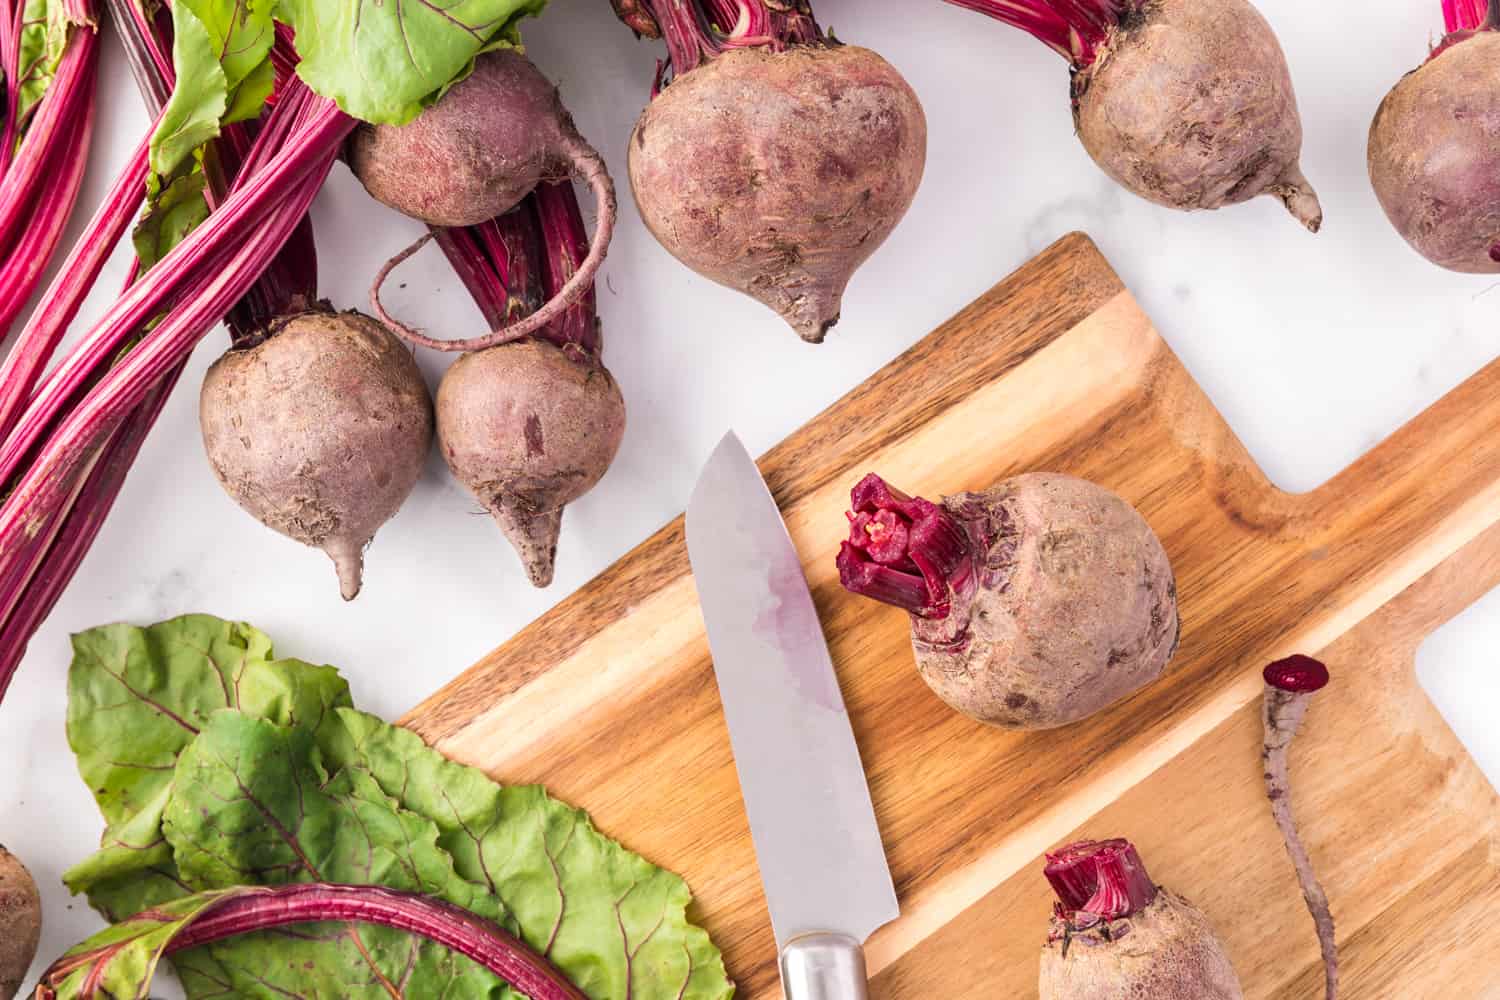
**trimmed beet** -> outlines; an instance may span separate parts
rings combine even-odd
[[[918,668],[925,681],[947,704],[979,721],[1010,729],[1048,729],[1076,722],[1111,705],[1159,677],[1176,648],[1179,634],[1175,582],[1167,555],[1145,519],[1120,497],[1094,484],[1065,475],[1038,473],[1014,477],[985,492],[956,494],[937,503],[899,493],[872,473],[851,492],[850,533],[837,558],[841,581],[849,590],[908,610]]]
[[[602,365],[574,358],[551,342],[526,340],[462,356],[448,371],[437,393],[437,426],[442,453],[454,474],[490,512],[519,555],[533,584],[543,588],[552,578],[563,507],[589,491],[605,474],[621,442],[625,425],[624,402],[617,383]]]
[[[232,349],[210,367],[201,390],[200,419],[206,453],[222,486],[241,507],[274,530],[327,553],[336,566],[343,598],[352,600],[361,587],[363,550],[383,523],[395,514],[420,477],[434,430],[431,397],[408,348],[382,325],[357,312],[308,311],[275,322],[266,340],[249,349]]]
[[[1058,897],[1040,964],[1039,1000],[1242,1000],[1242,989],[1227,955],[1206,916],[1180,896],[1153,884],[1134,847],[1124,839],[1077,842],[1047,856],[1046,875]]]
[[[839,319],[845,287],[857,268],[884,242],[912,202],[925,166],[926,122],[919,100],[900,74],[875,52],[852,46],[800,45],[778,52],[756,46],[728,51],[676,78],[642,113],[629,146],[629,173],[635,198],[645,224],[668,251],[698,274],[757,299],[781,315],[805,339],[816,344]]]
[[[1404,77],[1383,100],[1371,126],[1368,149],[1369,174],[1376,194],[1391,223],[1415,250],[1432,262],[1453,271],[1469,273],[1500,273],[1500,31],[1492,13],[1477,30],[1453,30],[1435,49],[1425,65]]]
[[[1277,196],[1295,218],[1316,233],[1322,224],[1319,200],[1299,167],[1302,127],[1287,63],[1271,27],[1248,0],[949,0],[1027,30],[1063,55],[1073,65],[1072,94],[1076,131],[1089,154],[1109,176],[1133,192],[1156,203],[1182,210],[1215,209],[1265,195]]]

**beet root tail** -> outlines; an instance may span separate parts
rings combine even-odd
[[[1268,190],[1282,200],[1290,214],[1314,234],[1320,231],[1323,220],[1323,210],[1317,194],[1298,166],[1293,164],[1279,182]]]
[[[341,598],[346,601],[353,601],[362,590],[363,560],[363,547],[360,543],[346,539],[330,539],[323,547],[323,551],[328,555],[334,564],[339,581]]]
[[[544,588],[550,585],[554,576],[556,555],[561,524],[562,508],[540,513],[520,509],[501,500],[491,508],[492,516],[520,558],[530,581],[536,588]]]

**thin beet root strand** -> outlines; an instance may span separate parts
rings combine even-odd
[[[1327,896],[1315,873],[1310,857],[1300,837],[1292,811],[1289,748],[1305,717],[1312,694],[1326,686],[1330,678],[1326,665],[1317,660],[1303,655],[1296,655],[1271,663],[1263,672],[1266,685],[1263,708],[1264,738],[1263,760],[1267,795],[1275,821],[1284,839],[1308,908],[1315,925],[1325,971],[1326,1000],[1334,1000],[1338,991],[1338,960],[1335,926]]]
[[[1047,854],[1044,874],[1057,897],[1040,963],[1039,990],[1040,1000],[1119,1000],[1139,997],[1154,1000],[1242,1000],[1242,990],[1224,949],[1206,916],[1189,902],[1154,883],[1134,846],[1127,840],[1119,839],[1077,842]]]
[[[611,244],[617,213],[617,200],[613,182],[601,156],[582,138],[562,104],[555,86],[520,52],[504,48],[480,55],[471,74],[407,125],[362,126],[351,137],[346,154],[352,168],[372,197],[408,216],[436,227],[476,226],[512,210],[541,183],[572,175],[587,183],[597,200],[598,222],[588,253],[545,305],[503,329],[465,340],[443,341],[392,318],[380,301],[380,288],[393,269],[421,248],[433,234],[427,234],[396,255],[381,270],[370,289],[373,313],[408,342],[443,351],[475,351],[518,340],[543,330],[590,290]]]
[[[1072,68],[1071,98],[1077,133],[1089,155],[1116,182],[1150,201],[1181,210],[1216,209],[1264,195],[1276,197],[1309,231],[1318,232],[1324,216],[1316,193],[1300,169],[1302,127],[1289,70],[1277,39],[1262,15],[1245,0],[948,0],[1029,32],[1068,60]]]
[[[918,671],[937,695],[954,708],[979,721],[1011,729],[1047,729],[1076,722],[1111,705],[1159,677],[1176,648],[1179,631],[1174,577],[1165,551],[1145,520],[1124,500],[1098,485],[1060,474],[1036,473],[1011,478],[986,491],[953,495],[936,503],[902,493],[872,473],[852,489],[847,534],[836,561],[845,589],[908,611]]]
[[[888,237],[910,206],[925,169],[927,125],[919,99],[897,70],[875,52],[826,39],[806,4],[771,4],[763,0],[727,4],[711,0],[638,0],[636,6],[652,14],[669,46],[671,75],[639,117],[627,149],[631,187],[643,221],[664,249],[698,274],[758,300],[778,313],[805,340],[818,344],[840,319],[844,292],[852,276]],[[736,27],[723,33],[705,26],[728,23]]]

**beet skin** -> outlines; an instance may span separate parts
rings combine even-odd
[[[20,860],[0,846],[0,1000],[7,1000],[19,994],[25,984],[25,977],[38,947],[42,925],[42,903],[35,881]]]
[[[986,491],[948,496],[938,504],[897,493],[872,474],[852,491],[851,532],[838,557],[841,580],[849,590],[908,609],[918,669],[926,682],[950,706],[979,721],[1009,729],[1048,729],[1073,723],[1101,710],[1158,678],[1176,649],[1179,631],[1174,574],[1162,545],[1143,517],[1119,496],[1093,483],[1061,474],[1035,473],[1013,477]]]
[[[1153,902],[1138,912],[1080,931],[1069,928],[1065,917],[1056,916],[1041,958],[1039,985],[1040,1000],[1242,1000],[1243,992],[1233,968],[1207,917],[1184,899],[1160,887]]]
[[[616,382],[604,367],[587,359],[575,359],[553,344],[538,340],[525,340],[464,355],[450,368],[439,387],[436,410],[440,448],[451,470],[490,513],[516,549],[534,586],[547,586],[552,578],[563,507],[586,493],[604,476],[621,444],[625,423],[624,401]]]
[[[1094,160],[1114,180],[1151,201],[1177,209],[1214,209],[1265,194],[1278,197],[1298,220],[1315,233],[1321,227],[1322,209],[1299,164],[1303,132],[1289,70],[1275,34],[1260,13],[1247,0],[1153,0],[1112,28],[1093,62],[1074,76],[1075,118],[1079,137]]]
[[[604,170],[599,158],[579,135],[554,86],[520,51],[504,47],[477,57],[473,72],[407,125],[362,125],[349,139],[348,156],[351,168],[373,197],[397,211],[432,225],[452,227],[480,224],[515,207],[547,175]]]
[[[1454,271],[1470,273],[1500,273],[1500,31],[1487,28],[1466,37],[1456,36],[1422,67],[1406,76],[1384,99],[1371,126],[1368,150],[1369,173],[1375,192],[1390,221],[1412,247],[1432,262]]]
[[[337,568],[343,598],[352,599],[361,587],[363,551],[381,525],[396,513],[421,475],[433,434],[431,397],[409,349],[380,323],[357,312],[310,311],[279,320],[266,340],[252,348],[230,350],[209,368],[200,393],[200,421],[205,449],[221,485],[241,507],[274,530],[327,553]]]
[[[775,52],[763,47],[734,48],[675,78],[643,111],[629,145],[629,172],[635,198],[645,224],[668,251],[699,274],[758,299],[781,315],[804,339],[817,343],[839,318],[843,293],[852,274],[883,242],[909,208],[924,171],[927,131],[920,101],[899,73],[876,53],[854,46],[806,44]]]

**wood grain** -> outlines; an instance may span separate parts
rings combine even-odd
[[[1298,800],[1348,946],[1350,996],[1484,996],[1500,987],[1500,972],[1452,971],[1468,992],[1427,992],[1448,969],[1405,934],[1446,913],[1450,937],[1485,941],[1484,905],[1492,904],[1496,800],[1413,682],[1410,655],[1422,635],[1500,578],[1500,543],[1488,529],[1500,519],[1500,363],[1484,370],[1318,492],[1293,497],[1269,484],[1085,236],[1064,238],[764,457],[762,466],[805,562],[866,766],[904,916],[872,938],[868,951],[879,997],[1034,995],[1037,945],[1048,907],[1036,864],[1042,851],[1080,830],[1136,837],[1157,879],[1200,901],[1229,933],[1232,952],[1252,997],[1312,996],[1302,957],[1316,949],[1258,785],[1258,667],[1284,652],[1326,650],[1340,682],[1319,699],[1297,752]],[[447,754],[510,782],[537,781],[590,810],[604,830],[685,875],[745,997],[778,997],[773,942],[677,520],[412,713],[404,722]],[[977,489],[1028,468],[1067,472],[1103,483],[1136,504],[1162,538],[1178,575],[1184,638],[1168,678],[1118,707],[1063,732],[1020,735],[986,729],[952,713],[927,691],[912,666],[904,614],[845,595],[832,567],[849,486],[871,469],[909,491],[930,495]],[[1393,980],[1413,983],[1410,992],[1385,992]]]

